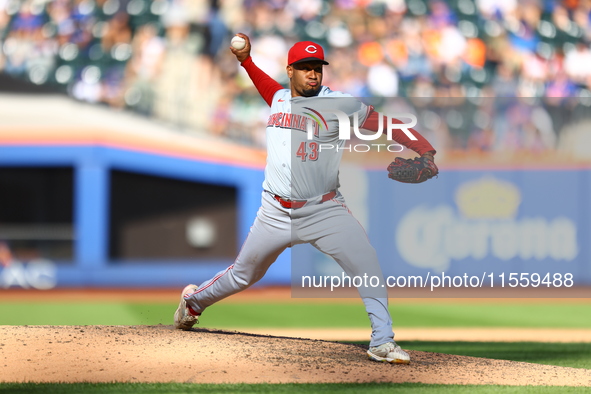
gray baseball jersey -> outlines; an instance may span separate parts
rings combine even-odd
[[[351,119],[356,113],[359,124],[363,123],[368,114],[370,107],[350,95],[333,91],[324,85],[316,97],[291,97],[291,90],[283,89],[276,92],[271,105],[271,114],[267,122],[266,137],[268,154],[263,189],[287,199],[303,200],[319,196],[339,188],[338,173],[343,151],[344,140],[339,139],[339,123],[336,115],[332,110],[339,110]],[[309,128],[313,128],[313,133],[309,133]]]

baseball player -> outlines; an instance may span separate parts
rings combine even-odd
[[[266,129],[267,157],[261,207],[234,264],[198,286],[192,284],[183,288],[179,306],[174,316],[175,327],[184,330],[191,329],[205,309],[218,301],[247,288],[262,278],[269,267],[285,249],[297,244],[308,243],[334,258],[349,276],[376,275],[383,278],[375,250],[370,244],[363,228],[352,215],[339,191],[338,173],[342,150],[335,149],[319,150],[320,144],[343,146],[344,141],[340,140],[336,115],[323,114],[318,108],[336,107],[350,117],[357,116],[362,129],[377,131],[383,115],[349,95],[333,91],[322,85],[323,67],[327,64],[322,46],[310,41],[297,42],[289,51],[286,70],[290,81],[288,90],[284,88],[256,66],[250,55],[251,46],[249,38],[243,34],[237,34],[247,41],[244,49],[229,48],[247,72],[261,96],[272,109]],[[410,356],[395,343],[391,317],[388,308],[387,291],[385,287],[366,289],[358,289],[371,323],[372,331],[368,357],[372,360],[393,363],[410,363]],[[393,130],[393,138],[399,143],[417,152],[431,168],[430,176],[437,174],[437,169],[433,161],[434,149],[421,135],[411,129],[417,140],[412,140],[400,130]],[[311,130],[308,122],[301,121],[311,111],[319,115],[320,124]]]

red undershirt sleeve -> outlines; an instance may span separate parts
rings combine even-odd
[[[436,151],[430,143],[420,134],[415,130],[411,128],[408,129],[418,140],[412,140],[400,129],[396,129],[392,130],[392,138],[397,142],[421,155],[428,152],[436,153]],[[385,127],[387,120],[385,116],[371,109],[369,115],[360,127],[360,128],[372,131],[377,131],[379,126],[379,117],[383,116],[384,133],[386,131]],[[394,118],[392,118],[392,123],[397,124],[403,124],[404,122]]]
[[[271,106],[274,94],[279,90],[284,89],[281,85],[255,65],[251,57],[250,56],[240,64],[247,72],[250,78],[253,82],[259,93],[269,106]]]

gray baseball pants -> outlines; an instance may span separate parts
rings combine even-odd
[[[363,228],[346,207],[344,199],[339,192],[334,199],[321,203],[309,202],[306,206],[296,209],[284,209],[268,192],[263,192],[262,203],[250,232],[235,261],[231,266],[199,285],[198,291],[185,300],[195,312],[200,313],[212,304],[247,288],[262,278],[270,266],[285,249],[295,244],[310,243],[320,251],[333,257],[348,276],[378,276],[383,284],[383,277],[375,250],[371,245]],[[393,340],[392,322],[388,307],[387,290],[383,287],[367,289],[362,287],[358,289],[371,323],[372,331],[370,346],[377,346]]]

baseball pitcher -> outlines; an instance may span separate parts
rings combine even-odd
[[[250,55],[251,44],[247,35],[237,34],[246,41],[242,49],[230,48],[253,82],[261,96],[270,107],[271,114],[266,127],[267,157],[261,204],[255,221],[233,265],[198,286],[192,284],[183,288],[179,306],[174,316],[175,327],[184,330],[191,329],[205,309],[220,300],[247,288],[262,278],[269,267],[285,249],[297,244],[308,243],[334,258],[349,276],[371,275],[383,278],[377,256],[362,227],[348,209],[345,200],[339,191],[338,171],[342,153],[343,140],[339,138],[339,115],[356,120],[361,129],[376,131],[384,124],[384,116],[350,95],[334,91],[322,84],[324,66],[328,66],[322,46],[310,41],[298,42],[289,50],[286,69],[289,80],[289,89],[284,88],[255,65]],[[410,356],[395,343],[386,287],[358,289],[371,323],[372,330],[368,356],[370,360],[394,363],[410,363]],[[388,166],[388,177],[402,182],[419,183],[437,175],[438,171],[433,158],[435,150],[419,133],[411,128],[412,139],[400,129],[394,129],[391,136],[395,141],[418,153],[420,157],[407,160],[398,158]],[[333,145],[335,149],[319,149]]]

